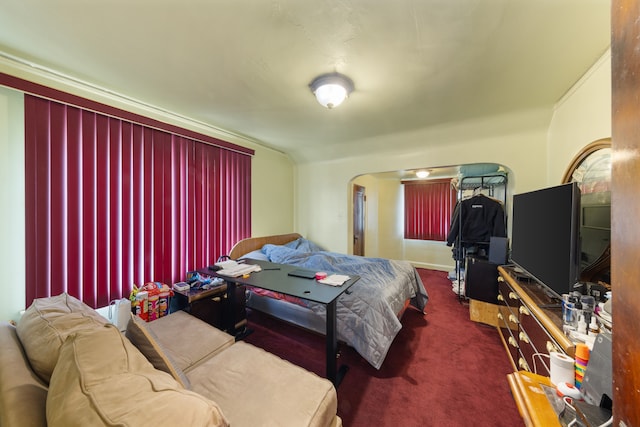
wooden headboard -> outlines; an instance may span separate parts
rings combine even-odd
[[[234,245],[229,254],[230,258],[235,260],[244,255],[255,250],[261,249],[266,244],[282,245],[302,237],[299,233],[290,233],[288,234],[276,235],[260,237],[254,237],[241,240]]]

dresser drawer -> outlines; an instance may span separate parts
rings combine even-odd
[[[562,345],[554,338],[558,332],[554,329],[555,335],[551,333],[537,317],[536,313],[540,315],[540,309],[534,312],[527,304],[530,299],[523,291],[501,272],[498,282],[498,300],[500,304],[499,308],[500,332],[511,361],[516,370],[524,370],[546,376],[550,374],[550,364],[548,356],[550,351],[554,351],[568,353],[565,349],[566,344]],[[551,323],[545,315],[547,325]]]
[[[500,333],[514,370],[518,370],[518,362],[521,356],[518,339],[519,325],[518,312],[518,308],[519,301],[510,297],[509,293],[511,288],[498,278],[498,295],[497,299],[499,303],[498,308],[498,324]]]
[[[537,282],[511,267],[501,265],[498,269],[500,275],[498,281],[500,310],[499,314],[501,322],[499,332],[506,348],[510,360],[516,372],[508,375],[510,386],[518,408],[527,426],[545,426],[559,425],[556,414],[539,384],[549,385],[550,368],[549,351],[557,351],[573,357],[575,346],[562,332],[562,323],[561,310],[558,309],[557,300],[553,300],[542,290]]]
[[[546,376],[550,376],[550,368],[548,356],[550,352],[563,352],[562,348],[548,332],[545,328],[543,328],[534,316],[530,312],[524,304],[521,308],[520,323],[520,331],[521,351],[526,361],[532,369],[531,371],[540,375]]]

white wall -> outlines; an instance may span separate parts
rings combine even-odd
[[[572,160],[580,151],[583,147],[596,140],[611,137],[612,133],[611,116],[611,53],[609,49],[557,104],[549,128],[548,137],[549,163],[549,174],[548,181],[549,185],[559,183]]]
[[[0,320],[17,320],[19,310],[24,308],[25,300],[24,278],[25,264],[25,198],[24,194],[25,182],[25,164],[23,143],[18,144],[14,141],[24,141],[24,112],[23,97],[21,93],[8,89],[0,87]]]
[[[403,218],[404,214],[404,198],[403,189],[400,182],[391,180],[380,180],[378,187],[379,191],[378,218],[379,216],[377,233],[379,236],[378,241],[377,252],[373,252],[372,256],[394,259],[405,259],[403,243],[404,230],[403,221],[397,221],[397,218]]]
[[[290,233],[294,231],[294,202],[293,197],[295,181],[294,176],[294,166],[289,157],[276,151],[254,146],[255,154],[252,160],[252,236],[261,236]]]

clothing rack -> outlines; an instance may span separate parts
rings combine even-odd
[[[508,177],[505,172],[500,174],[494,174],[471,176],[465,176],[460,179],[456,187],[458,198],[458,203],[462,201],[464,191],[469,190],[474,190],[473,197],[486,189],[488,194],[482,193],[502,203],[503,209],[505,213],[505,228],[507,225],[506,211],[507,189]],[[461,242],[463,221],[458,221],[458,233],[454,245],[454,251],[462,251],[458,255],[458,260],[454,257],[456,264],[456,277],[458,288],[457,296],[460,302],[466,298],[462,295],[462,283],[463,279],[461,261],[466,260],[467,254],[467,247]],[[490,242],[473,242],[488,246]],[[498,189],[502,189],[501,194],[496,194]]]
[[[504,191],[501,198],[502,203],[506,203],[506,188],[508,180],[506,172],[505,174],[482,175],[476,176],[466,176],[461,178],[457,186],[458,196],[458,200],[462,200],[462,192],[465,190],[487,189],[490,197],[495,197],[495,189],[499,187],[504,187]]]

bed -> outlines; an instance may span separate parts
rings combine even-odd
[[[380,368],[395,337],[402,327],[400,319],[408,303],[423,312],[429,297],[416,270],[409,262],[341,254],[327,251],[296,233],[246,239],[236,244],[229,255],[232,259],[260,259],[283,264],[295,265],[307,269],[345,274],[357,274],[361,278],[337,302],[337,332],[339,340],[351,346],[376,369]],[[325,334],[325,305],[302,300],[298,300],[258,289],[248,289],[246,306],[321,334]]]

